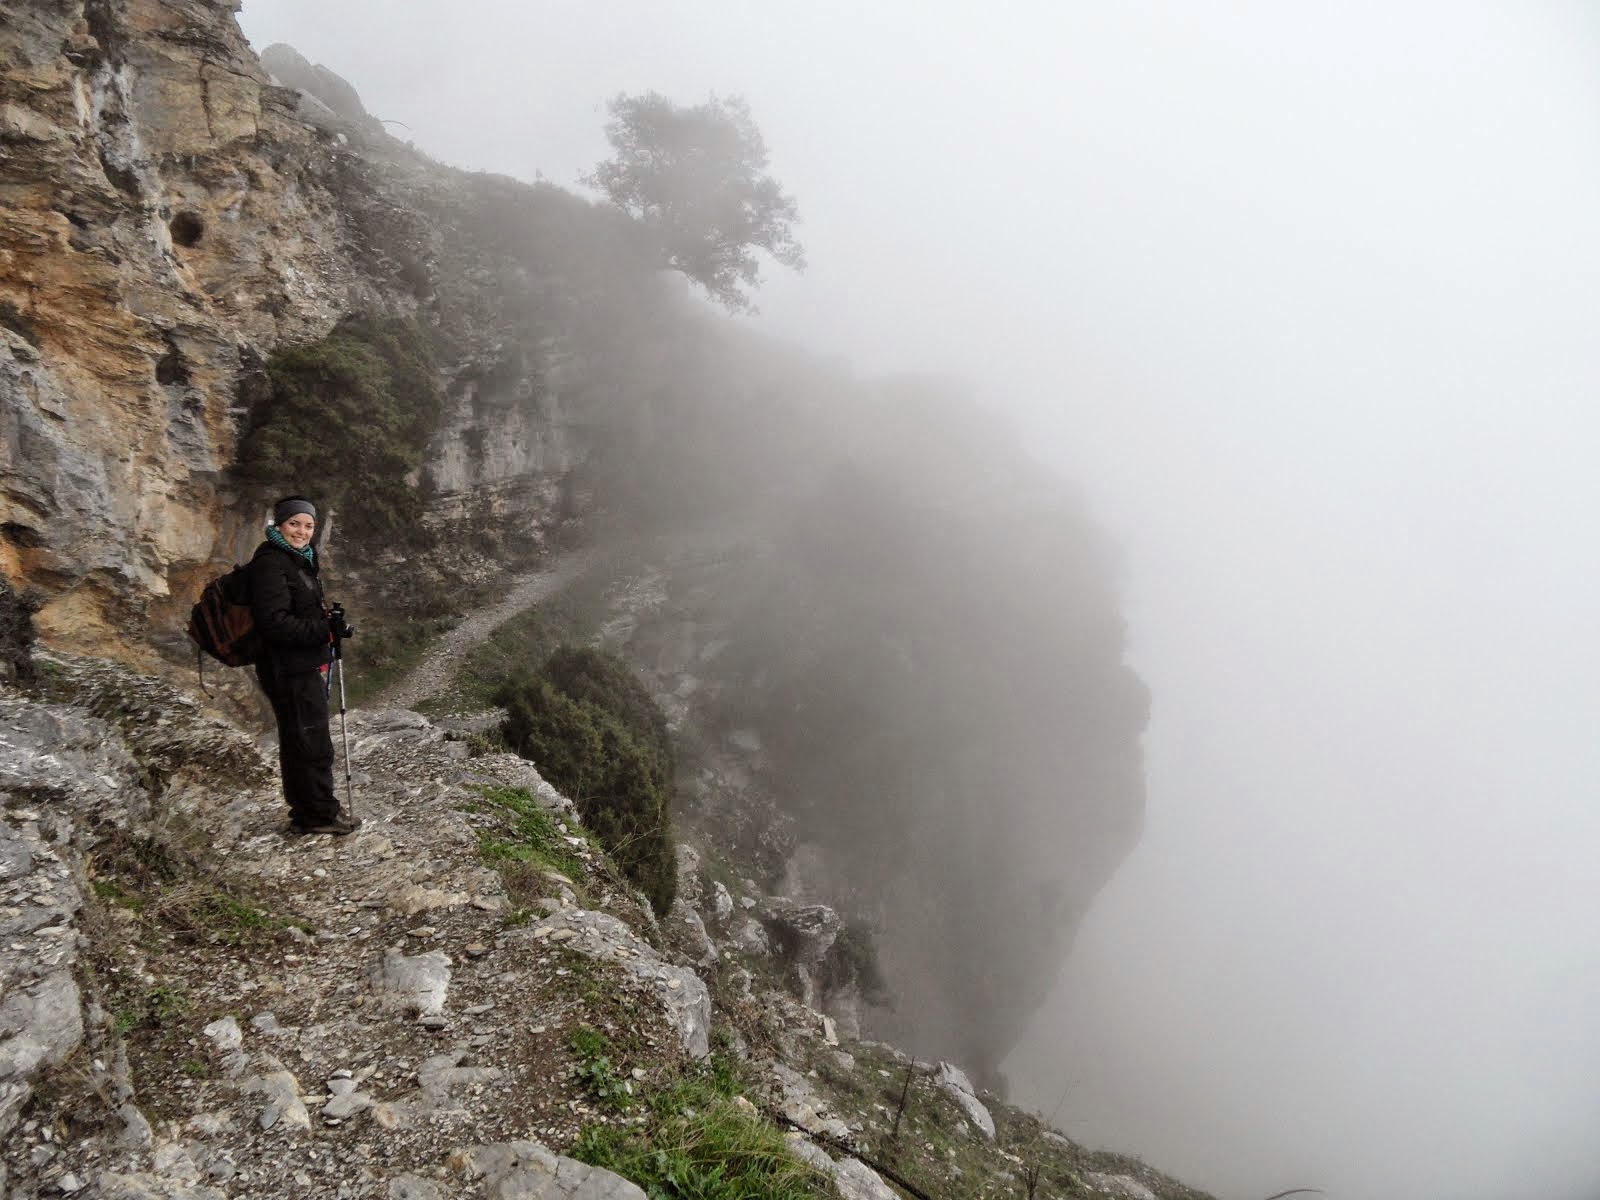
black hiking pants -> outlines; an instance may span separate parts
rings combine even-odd
[[[284,793],[294,824],[307,827],[329,823],[339,814],[339,805],[333,778],[335,754],[331,736],[329,704],[323,675],[318,671],[285,673],[276,670],[270,659],[256,664],[256,675],[273,708],[278,730],[280,767]]]

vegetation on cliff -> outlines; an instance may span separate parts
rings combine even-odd
[[[599,164],[585,181],[650,230],[665,266],[680,271],[732,311],[752,308],[748,290],[759,285],[759,265],[753,250],[763,250],[779,263],[797,270],[804,268],[804,253],[791,228],[799,219],[797,204],[765,170],[769,154],[744,98],[734,96],[681,107],[657,92],[618,96],[610,104],[606,132],[615,156]]]
[[[437,427],[443,405],[437,367],[427,338],[410,322],[352,317],[343,321],[321,342],[279,349],[268,362],[271,399],[257,414],[239,449],[238,467],[242,477],[259,486],[318,497],[326,510],[337,510],[352,535],[375,541],[399,535],[416,539],[424,504],[414,481],[426,448]]]
[[[648,1196],[694,1198],[698,1200],[805,1200],[832,1195],[818,1170],[795,1156],[779,1129],[742,1095],[749,1086],[725,1059],[688,1068],[673,1084],[648,1097],[640,1125],[622,1127],[594,1122],[583,1130],[572,1157],[613,1171],[645,1188]]]
[[[632,882],[644,892],[658,916],[668,912],[676,893],[675,842],[672,826],[673,753],[663,716],[623,662],[595,650],[568,647],[556,651],[537,674],[506,683],[496,699],[508,712],[501,729],[508,746],[537,765],[541,774],[575,802],[584,823]]]

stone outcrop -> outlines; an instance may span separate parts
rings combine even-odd
[[[645,1192],[610,1172],[553,1153],[537,1143],[518,1142],[506,1144],[476,1147],[453,1155],[449,1165],[456,1174],[469,1183],[481,1182],[487,1195],[498,1200],[645,1200]]]
[[[843,921],[833,909],[823,904],[799,905],[780,901],[771,905],[765,914],[766,925],[792,970],[799,997],[803,1003],[820,1008],[822,992],[827,982],[822,978],[824,961],[843,928]]]
[[[308,94],[330,114],[353,126],[375,133],[381,132],[381,124],[368,113],[355,88],[347,81],[321,64],[314,65],[292,47],[279,43],[267,47],[260,55],[260,65],[279,84]]]
[[[103,721],[67,709],[28,704],[0,693],[0,796],[8,802],[0,819],[0,942],[8,948],[0,957],[0,1142],[10,1138],[39,1078],[77,1052],[85,1035],[76,971],[79,964],[78,915],[83,903],[80,874],[75,863],[89,845],[85,827],[91,818],[124,827],[148,814],[139,781],[140,769]]]
[[[823,1149],[800,1134],[792,1133],[787,1139],[794,1153],[830,1175],[843,1200],[898,1200],[898,1196],[873,1169],[856,1159],[846,1156],[836,1160]]]
[[[970,1080],[960,1068],[948,1062],[940,1062],[937,1067],[936,1075],[938,1083],[955,1101],[970,1121],[991,1141],[995,1135],[994,1121],[986,1106],[978,1098]]]
[[[705,983],[692,972],[666,964],[653,949],[616,917],[603,913],[567,907],[548,915],[515,940],[558,946],[617,966],[643,989],[654,996],[676,1029],[683,1051],[694,1059],[704,1059],[710,1052],[711,1006]]]

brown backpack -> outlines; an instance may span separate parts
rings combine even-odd
[[[203,656],[207,654],[223,664],[234,667],[252,664],[259,658],[260,638],[255,627],[250,601],[247,566],[239,565],[208,583],[192,609],[187,631],[189,638],[197,645],[197,665],[200,669],[203,690]]]

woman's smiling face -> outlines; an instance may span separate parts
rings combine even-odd
[[[297,549],[305,548],[312,540],[315,530],[315,520],[308,514],[300,513],[292,516],[279,524],[278,528],[290,545]]]

